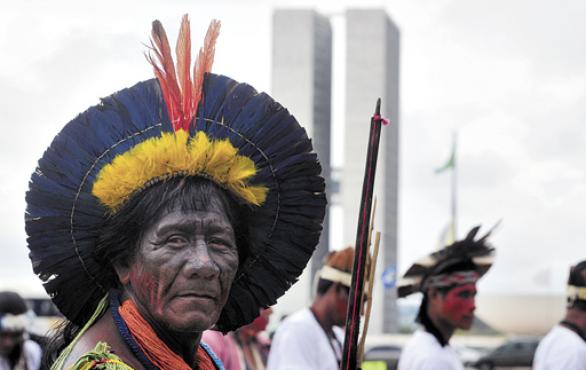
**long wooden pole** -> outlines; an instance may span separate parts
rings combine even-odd
[[[373,300],[373,290],[376,273],[376,267],[379,250],[380,241],[381,233],[377,231],[375,239],[373,253],[371,261],[371,265],[369,273],[368,282],[367,303],[364,321],[363,331],[362,332],[358,352],[358,366],[360,367],[363,361],[364,355],[366,337],[368,332],[369,322],[372,308]]]
[[[358,335],[360,328],[361,310],[363,294],[366,258],[368,258],[368,249],[369,229],[374,185],[382,122],[383,120],[380,115],[380,109],[381,101],[379,97],[377,101],[375,112],[371,120],[364,179],[362,191],[362,195],[359,213],[352,278],[352,282],[350,290],[344,344],[344,349],[340,369],[343,370],[357,370],[357,347]]]

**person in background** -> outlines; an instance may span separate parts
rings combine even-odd
[[[270,341],[268,337],[264,335],[269,322],[269,318],[272,313],[271,307],[260,310],[260,315],[251,323],[242,327],[236,331],[223,335],[219,331],[208,330],[203,333],[202,342],[209,346],[223,363],[225,370],[264,370],[266,367],[268,355],[270,347]]]
[[[265,331],[268,325],[270,316],[273,312],[271,307],[261,310],[260,315],[250,324],[238,329],[235,333],[235,339],[242,357],[244,365],[242,369],[251,370],[264,370],[266,367],[271,343]]]
[[[325,265],[318,274],[317,293],[311,306],[287,317],[278,328],[274,336],[269,355],[267,370],[309,370],[313,369],[328,370],[334,370],[339,368],[342,354],[344,334],[342,327],[345,325],[354,255],[354,249],[350,247],[340,251],[332,252],[327,256]]]
[[[533,370],[586,370],[586,259],[571,267],[568,281],[567,296],[567,307],[566,314],[563,320],[551,330],[541,341],[536,351],[533,364]]]
[[[242,362],[242,358],[239,352],[239,350],[234,338],[234,333],[232,332],[225,334],[225,335],[218,331],[212,330],[206,330],[202,335],[202,342],[209,346],[222,363],[225,370],[244,370]]]
[[[23,298],[15,292],[4,291],[0,293],[0,370],[36,370],[40,369],[42,353],[40,346],[35,342],[29,339],[27,331],[30,320],[30,315],[26,304]]]
[[[475,307],[476,283],[488,270],[492,265],[494,249],[486,243],[490,232],[477,240],[475,239],[480,227],[474,227],[464,239],[456,242],[416,262],[406,273],[398,285],[398,295],[402,298],[416,292],[423,292],[423,297],[417,318],[422,327],[414,333],[402,351],[398,366],[398,370],[463,370],[464,368],[454,349],[448,343],[456,329],[469,330],[473,324]]]

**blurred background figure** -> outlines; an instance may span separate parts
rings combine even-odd
[[[423,296],[417,319],[423,328],[416,331],[407,343],[400,356],[399,369],[404,370],[464,370],[463,365],[456,351],[448,344],[456,329],[470,330],[474,320],[476,289],[476,283],[488,270],[492,264],[494,249],[485,242],[490,233],[475,240],[479,226],[472,229],[464,239],[456,242],[414,263],[405,274],[399,283],[398,290],[399,297],[405,297],[413,293],[422,292]]]
[[[354,248],[348,247],[340,251],[330,252],[326,259],[325,265],[318,273],[317,293],[311,306],[295,313],[286,318],[276,331],[269,355],[268,370],[310,370],[314,369],[327,370],[335,370],[339,368],[343,347],[344,332],[341,327],[345,324],[354,255]]]
[[[534,365],[534,370],[586,370],[586,259],[571,268],[568,281],[567,294],[567,308],[565,318],[547,334],[540,343],[535,354]]]
[[[220,359],[224,366],[225,370],[264,370],[266,367],[270,345],[270,341],[265,331],[269,322],[270,315],[273,313],[270,307],[261,310],[259,316],[251,323],[242,327],[236,331],[223,335],[219,331],[209,330],[203,332],[202,341],[211,347],[214,352]]]
[[[240,353],[242,357],[244,366],[241,368],[244,370],[263,370],[266,368],[270,346],[270,341],[265,331],[269,322],[270,315],[273,313],[270,307],[262,310],[259,316],[250,324],[243,327],[236,331],[234,336]]]
[[[15,292],[0,292],[0,370],[39,370],[42,353],[40,346],[35,342],[29,339],[27,331],[30,323],[31,315],[23,298]]]
[[[241,363],[241,358],[232,332],[225,335],[218,331],[214,330],[207,330],[203,332],[201,341],[209,346],[221,361],[225,370],[243,370],[244,368]]]

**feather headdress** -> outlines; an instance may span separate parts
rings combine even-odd
[[[257,92],[250,86],[210,72],[220,22],[212,22],[191,74],[191,39],[188,17],[184,16],[176,49],[178,63],[174,63],[164,29],[158,21],[153,22],[151,53],[147,57],[153,66],[157,79],[142,82],[103,99],[100,105],[90,108],[67,124],[50,145],[32,176],[27,194],[26,228],[32,264],[52,299],[67,318],[81,325],[87,320],[102,297],[115,284],[101,273],[104,262],[96,259],[94,251],[102,226],[109,215],[129,199],[139,195],[144,187],[172,176],[204,176],[251,205],[247,241],[250,250],[240,266],[217,326],[221,331],[229,331],[253,320],[261,308],[271,305],[294,283],[305,267],[319,239],[326,202],[321,168],[305,131],[288,111],[266,94]]]
[[[457,273],[460,265],[465,272],[469,271],[473,274],[460,274],[454,277],[460,281],[470,281],[470,279],[476,280],[483,276],[491,267],[494,259],[494,249],[488,242],[488,238],[494,229],[494,227],[482,237],[475,239],[480,229],[480,225],[472,228],[464,239],[458,241],[415,262],[407,271],[398,283],[398,297],[404,297],[424,289],[427,280],[449,270],[452,270]]]

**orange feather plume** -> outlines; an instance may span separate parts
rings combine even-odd
[[[152,27],[151,49],[154,55],[147,53],[147,59],[154,69],[155,75],[159,81],[173,127],[175,131],[182,129],[187,131],[197,112],[197,108],[202,97],[203,79],[206,72],[210,72],[213,62],[215,50],[215,43],[219,34],[220,22],[216,20],[211,21],[204,41],[204,45],[200,50],[193,69],[193,81],[190,73],[191,59],[191,44],[190,25],[188,16],[184,14],[176,47],[177,62],[176,69],[171,53],[171,49],[164,28],[158,20],[154,21]]]

